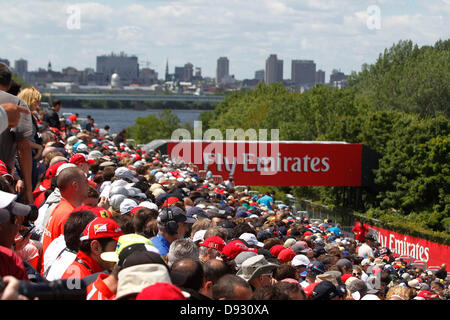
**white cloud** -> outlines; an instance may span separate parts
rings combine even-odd
[[[341,68],[345,73],[358,68],[362,62],[371,63],[385,48],[402,39],[411,39],[422,44],[430,44],[441,38],[449,38],[448,25],[450,0],[417,0],[414,6],[408,1],[394,0],[240,0],[126,1],[79,2],[73,1],[35,0],[2,3],[2,9],[9,14],[2,15],[0,40],[8,46],[0,46],[0,56],[13,60],[23,57],[29,60],[30,68],[45,67],[50,56],[55,59],[54,70],[71,64],[78,68],[95,67],[95,56],[104,53],[124,51],[129,54],[138,54],[139,58],[151,60],[153,65],[158,65],[160,75],[164,73],[165,59],[169,59],[170,67],[183,64],[189,61],[202,68],[203,75],[214,76],[217,58],[223,55],[229,55],[231,71],[238,78],[252,77],[255,70],[264,68],[264,61],[270,53],[276,53],[287,62],[293,59],[314,59],[318,67],[326,70],[328,75],[332,68]],[[67,16],[66,7],[78,4],[81,11],[81,30],[68,30],[66,26]],[[369,30],[366,23],[368,18],[367,7],[374,4],[381,7],[381,30]],[[289,72],[285,61],[285,76],[289,77]]]

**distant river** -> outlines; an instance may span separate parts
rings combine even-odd
[[[107,123],[110,127],[111,132],[116,133],[123,129],[125,129],[135,124],[135,120],[139,117],[145,117],[149,115],[153,115],[157,116],[164,111],[163,110],[151,109],[145,110],[123,109],[84,109],[66,108],[63,106],[59,113],[61,115],[64,113],[78,113],[80,118],[85,118],[88,114],[94,119],[96,128],[103,128]],[[172,109],[171,111],[179,118],[181,123],[190,123],[194,126],[194,121],[199,119],[201,113],[205,112],[205,110],[186,110]]]

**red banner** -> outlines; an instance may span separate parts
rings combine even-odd
[[[167,145],[167,152],[174,158],[182,158],[185,162],[189,162],[198,166],[200,170],[210,170],[213,175],[220,175],[225,180],[233,176],[236,185],[261,186],[361,186],[362,166],[362,145],[336,142],[316,142],[282,141],[278,142],[222,141],[170,141]]]
[[[422,261],[426,263],[427,267],[434,266],[440,266],[444,263],[449,265],[450,261],[450,247],[426,240],[402,234],[382,228],[366,225],[370,228],[376,231],[377,240],[382,246],[390,249],[393,253],[395,257],[405,256],[406,257],[410,257],[411,261]]]

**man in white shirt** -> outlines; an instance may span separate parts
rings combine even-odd
[[[370,257],[374,257],[373,249],[372,248],[374,245],[376,240],[373,236],[369,235],[368,235],[365,240],[363,244],[359,247],[358,252],[358,256],[361,257],[365,258]]]
[[[81,211],[74,211],[71,213],[64,226],[64,233],[50,243],[44,255],[44,277],[50,281],[60,279],[66,270],[73,262],[76,258],[80,243],[80,235],[89,222],[96,218],[96,216],[93,212],[86,210]]]

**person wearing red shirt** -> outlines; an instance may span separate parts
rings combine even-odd
[[[355,224],[355,225],[352,230],[353,231],[355,240],[359,241],[360,242],[364,242],[365,240],[366,235],[367,235],[369,230],[360,222],[358,220]]]
[[[62,276],[62,279],[74,278],[79,279],[83,278],[95,273],[98,273],[104,270],[110,270],[115,264],[101,259],[101,253],[106,252],[115,251],[118,239],[123,233],[117,222],[109,218],[96,218],[89,223],[84,230],[81,239],[80,248],[74,261],[66,270]]]
[[[45,228],[42,240],[43,248],[43,255],[51,242],[62,234],[64,234],[64,225],[73,209],[81,205],[83,200],[87,198],[89,185],[86,176],[80,168],[76,167],[62,167],[58,168],[62,170],[57,174],[57,184],[62,196],[60,203],[54,209],[49,218]],[[66,166],[75,166],[72,164],[66,164]]]

